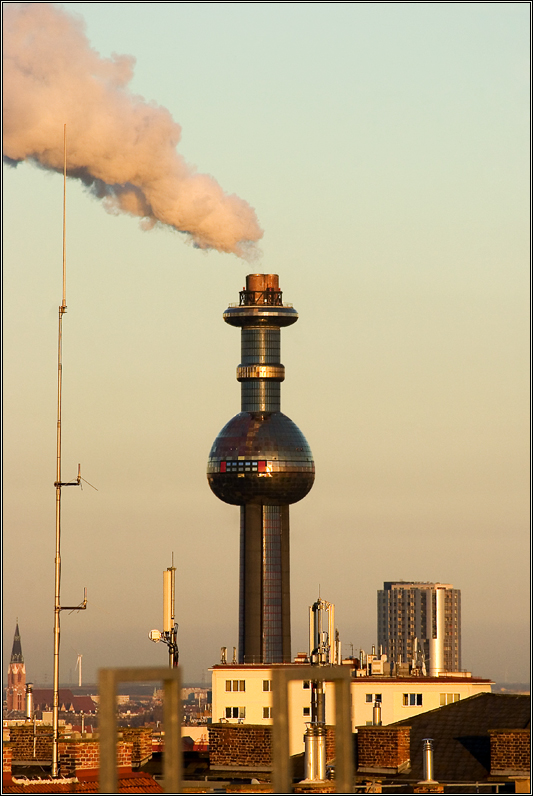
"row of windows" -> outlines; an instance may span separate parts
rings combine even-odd
[[[220,461],[220,473],[229,472],[268,472],[267,461],[233,461]]]
[[[403,693],[403,706],[422,706],[423,702],[423,695],[421,694],[409,693],[411,694]]]
[[[228,719],[242,719],[246,717],[246,707],[225,707],[225,717]],[[263,719],[269,719],[273,718],[273,707],[263,707],[262,711],[263,715]],[[303,717],[310,717],[311,707],[303,707]]]
[[[460,694],[456,693],[455,694],[449,693],[440,693],[440,705],[443,706],[455,702],[460,701]]]
[[[245,685],[245,680],[226,680],[225,687],[226,692],[236,691],[240,691],[244,692],[246,690]]]
[[[419,693],[404,693],[402,696],[402,702],[404,706],[423,706],[423,694]],[[244,692],[246,689],[244,680],[226,680],[225,685],[226,692]],[[440,705],[446,705],[460,700],[460,694],[456,693],[440,693]],[[245,718],[245,708],[239,708],[227,707],[226,712],[226,718]],[[367,693],[365,699],[367,703],[382,702],[382,693]],[[262,680],[262,692],[268,692],[272,691],[272,680]],[[303,681],[302,685],[304,689],[310,689],[310,681]],[[263,718],[271,718],[271,715],[265,715],[265,711],[271,711],[271,708],[263,708]],[[303,716],[309,715],[309,708],[303,707]],[[244,711],[244,715],[235,714],[235,711]]]
[[[228,720],[228,718],[234,718],[241,719],[246,717],[246,707],[225,707],[225,716]]]
[[[244,692],[246,691],[246,685],[245,680],[225,680],[225,692],[235,692],[237,691]],[[272,691],[272,680],[262,680],[262,688],[263,692],[268,692]],[[302,685],[304,689],[310,689],[310,681],[303,681]]]

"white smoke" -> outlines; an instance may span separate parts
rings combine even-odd
[[[91,47],[85,34],[83,21],[51,3],[8,3],[4,6],[3,89],[4,136],[3,147],[5,161],[14,165],[23,160],[31,160],[48,169],[63,171],[63,125],[67,123],[67,173],[82,180],[94,195],[102,199],[108,211],[128,213],[142,218],[142,227],[149,228],[160,223],[189,234],[196,246],[253,258],[256,243],[263,235],[253,208],[236,195],[227,195],[212,177],[199,173],[176,152],[182,130],[166,109],[132,94],[128,87],[136,60],[130,55],[114,55],[109,59],[103,58]]]

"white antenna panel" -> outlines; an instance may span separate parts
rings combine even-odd
[[[163,572],[163,633],[169,633],[173,628],[173,588],[172,577],[173,573],[171,569],[168,569]]]

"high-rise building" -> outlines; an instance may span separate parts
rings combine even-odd
[[[306,496],[314,482],[314,463],[309,445],[298,427],[280,411],[280,386],[286,372],[280,360],[280,329],[296,322],[299,316],[292,306],[283,303],[277,274],[251,274],[246,277],[246,286],[240,293],[239,305],[229,305],[223,316],[226,323],[241,329],[241,363],[237,369],[237,378],[241,385],[241,412],[231,419],[218,435],[210,451],[207,471],[210,487],[219,499],[240,507],[239,664],[291,662],[290,609],[289,514],[289,506]]]
[[[437,675],[441,672],[456,672],[461,670],[461,592],[450,584],[399,581],[395,582],[385,582],[383,589],[378,591],[378,644],[392,663],[423,661],[428,675]]]
[[[17,621],[8,673],[8,677],[6,698],[8,711],[25,711],[26,672],[21,645],[21,641],[18,623]]]

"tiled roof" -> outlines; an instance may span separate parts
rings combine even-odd
[[[27,794],[40,793],[99,793],[99,784],[97,779],[91,779],[74,782],[61,782],[28,780],[28,783],[18,783],[4,784],[2,793],[6,794],[17,793]],[[119,793],[162,793],[163,789],[150,775],[143,773],[133,773],[119,776]]]
[[[411,726],[410,752],[411,760],[411,771],[397,779],[423,779],[422,742],[426,737],[434,739],[434,778],[439,782],[468,782],[485,780],[490,774],[490,744],[489,729],[524,729],[530,727],[530,698],[524,695],[482,693],[434,710],[423,713],[390,726]]]
[[[61,688],[59,691],[59,700],[60,710],[63,705],[68,709],[71,707],[75,712],[96,713],[97,706],[90,696],[75,696],[70,689]],[[35,709],[51,709],[53,704],[53,689],[34,689],[33,693],[34,697],[33,700]]]
[[[90,696],[73,696],[72,703],[75,712],[79,713],[83,711],[85,713],[92,713],[96,712],[97,706],[96,704]]]

